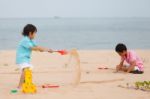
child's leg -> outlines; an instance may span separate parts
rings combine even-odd
[[[122,68],[123,71],[127,72],[129,69],[130,68],[132,72],[133,70],[134,72],[135,67],[132,67],[131,69],[131,67],[128,63],[126,66],[125,64]]]
[[[130,73],[136,74],[140,74],[144,73],[143,70],[142,72],[138,66],[134,66],[131,70]]]
[[[24,82],[25,78],[24,72],[24,69],[23,69],[21,74],[19,83],[18,88],[22,88],[21,87]]]

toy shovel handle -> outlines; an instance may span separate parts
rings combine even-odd
[[[69,53],[65,50],[56,50],[58,51],[54,51],[52,52],[57,52],[62,55],[65,55]]]

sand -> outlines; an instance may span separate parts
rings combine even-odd
[[[34,67],[33,72],[33,81],[37,86],[37,93],[35,94],[25,94],[19,91],[20,92],[15,93],[11,93],[11,90],[16,88],[17,84],[18,84],[20,75],[20,71],[17,71],[17,66],[15,63],[15,51],[11,50],[13,51],[7,50],[9,51],[0,51],[0,99],[126,99],[130,98],[135,99],[150,99],[150,92],[145,92],[140,90],[136,90],[123,88],[118,87],[118,85],[126,85],[126,83],[134,84],[134,82],[139,81],[143,81],[145,80],[150,81],[150,50],[135,50],[142,59],[144,62],[144,74],[126,74],[121,72],[117,73],[114,73],[115,66],[119,63],[120,57],[112,50],[82,50],[78,51],[79,53],[80,58],[81,76],[80,83],[79,83],[75,86],[72,84],[75,82],[76,72],[75,61],[68,65],[67,65],[69,58],[68,54],[63,56],[57,53],[50,54],[45,52],[43,53],[37,52],[33,52],[32,57],[32,63]],[[40,87],[44,84],[53,84],[61,86],[58,88],[44,88]],[[103,66],[110,68],[105,70],[102,70],[98,69],[98,68]]]

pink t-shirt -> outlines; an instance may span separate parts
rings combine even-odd
[[[143,63],[141,59],[134,51],[128,50],[127,52],[127,56],[125,57],[121,57],[121,60],[124,61],[125,60],[128,64],[132,64],[130,63],[134,61],[136,62],[136,67],[137,65],[141,72],[142,70],[143,72]]]

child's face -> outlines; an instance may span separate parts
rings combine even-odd
[[[122,57],[126,56],[126,51],[122,51],[124,52],[116,52]]]
[[[32,39],[34,39],[36,34],[36,32],[32,32],[34,33],[30,32],[29,34],[29,38]]]

